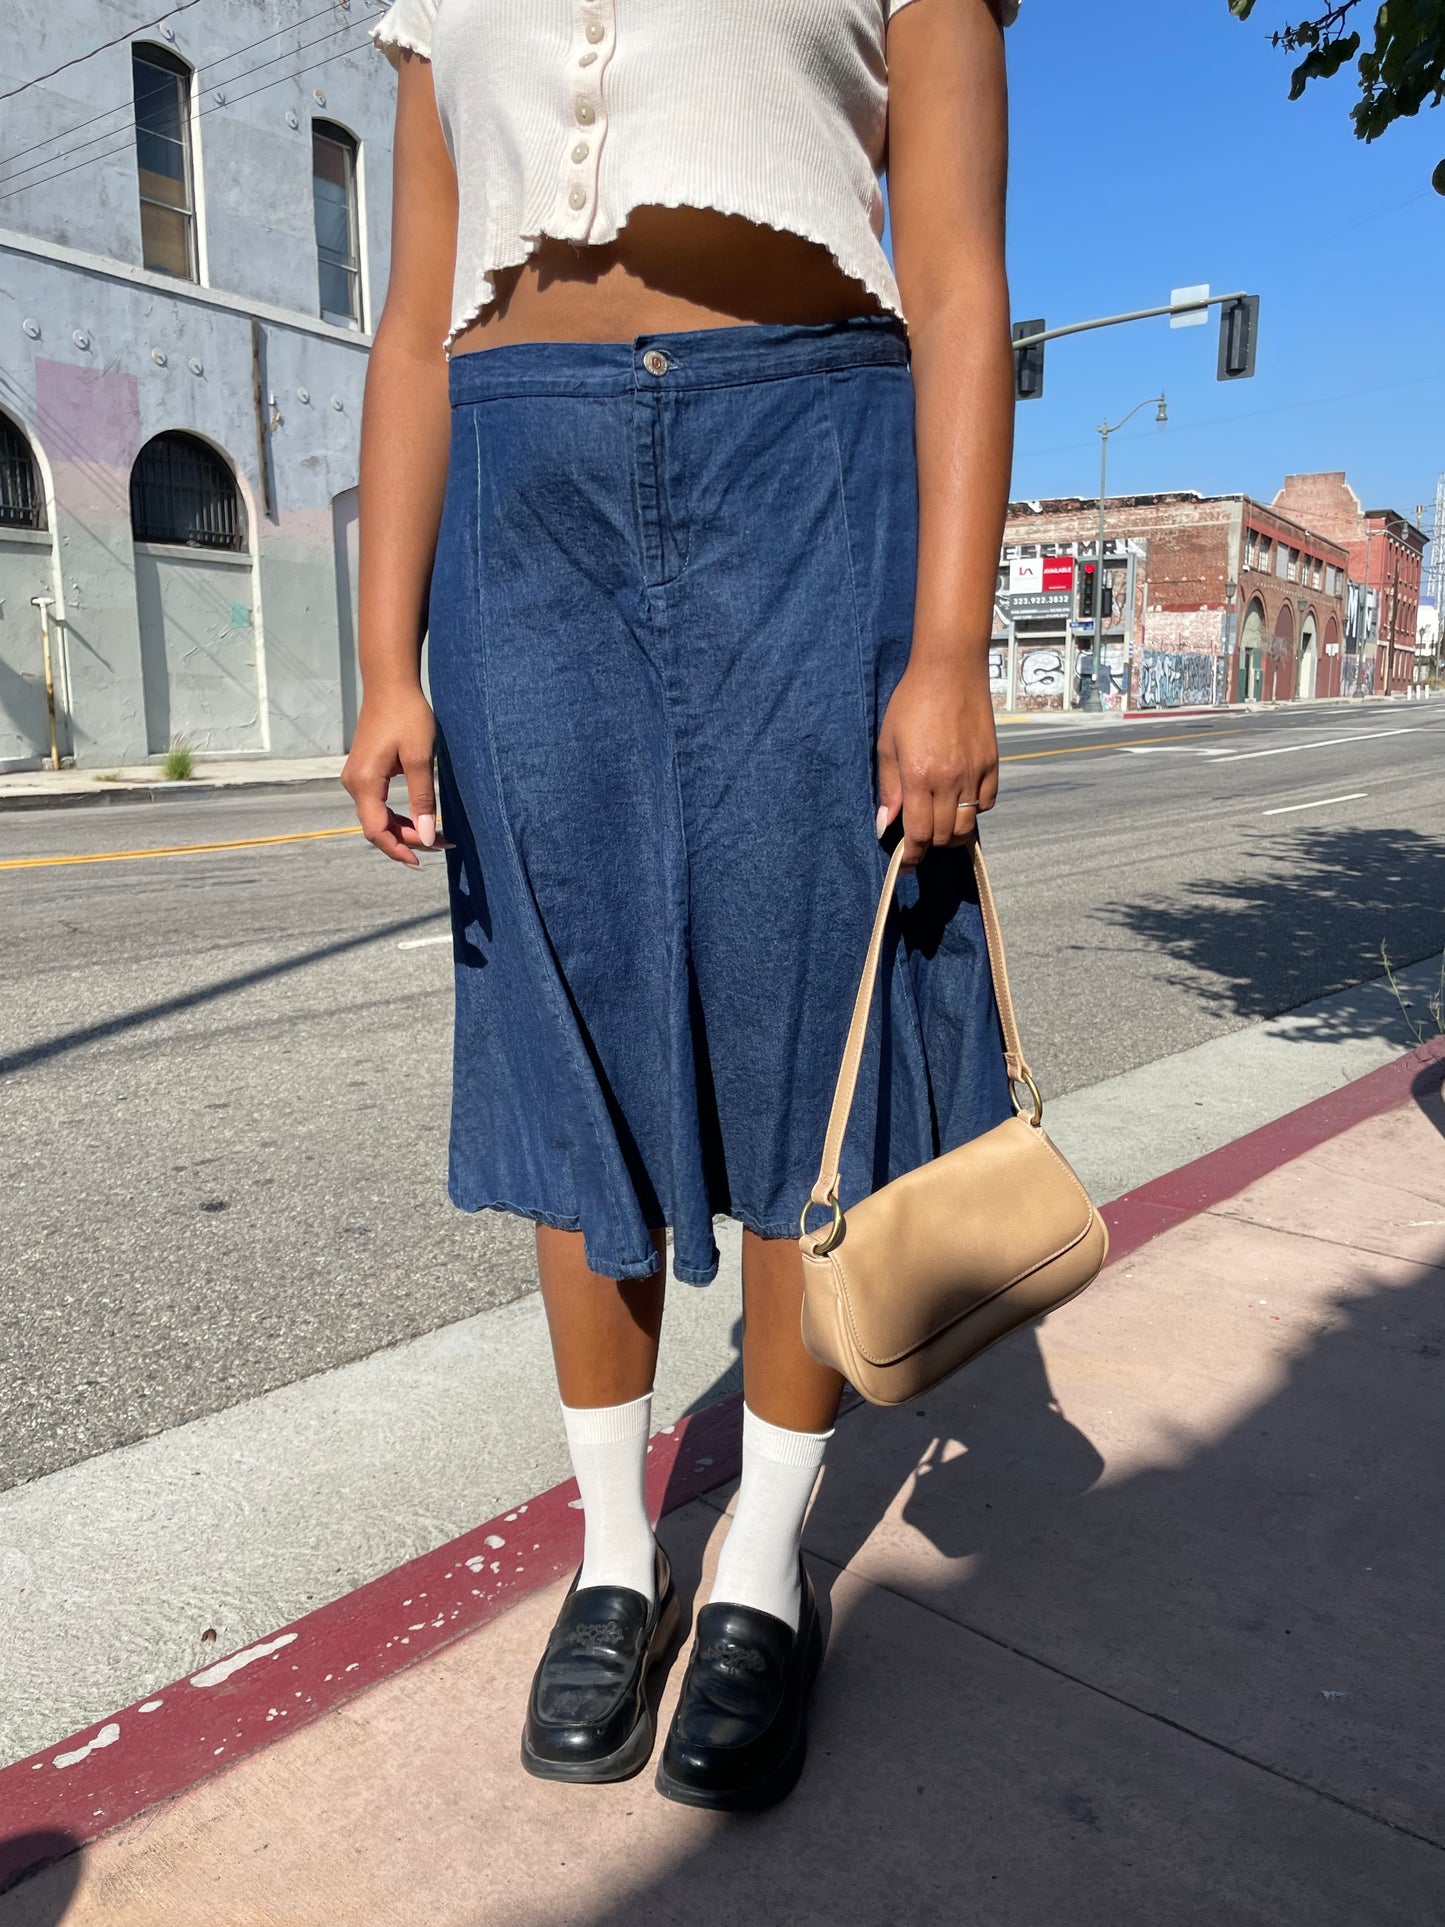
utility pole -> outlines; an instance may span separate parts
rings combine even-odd
[[[1096,586],[1094,600],[1093,672],[1089,691],[1081,694],[1080,709],[1097,712],[1103,708],[1100,692],[1103,668],[1103,634],[1105,579],[1105,549],[1107,506],[1107,465],[1109,436],[1119,430],[1142,408],[1153,405],[1157,408],[1156,420],[1161,426],[1168,422],[1166,394],[1162,392],[1159,396],[1147,398],[1139,403],[1115,424],[1101,423],[1098,430],[1101,440],[1101,464],[1098,506]]]

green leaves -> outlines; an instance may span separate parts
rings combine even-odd
[[[1345,26],[1364,0],[1340,0],[1314,16],[1276,30],[1270,37],[1273,46],[1304,54],[1291,74],[1290,99],[1299,99],[1312,81],[1333,79],[1348,64],[1356,63],[1360,96],[1351,114],[1358,137],[1372,142],[1397,120],[1417,115],[1423,106],[1437,106],[1445,96],[1445,0],[1384,0],[1375,13],[1373,43],[1366,47],[1363,33]],[[1241,21],[1250,18],[1256,0],[1228,0],[1230,12]],[[1445,164],[1444,160],[1432,175],[1432,186],[1445,195]]]
[[[1358,53],[1362,39],[1357,32],[1321,44],[1301,40],[1300,44],[1309,46],[1310,50],[1306,57],[1294,70],[1291,81],[1290,98],[1294,101],[1302,96],[1309,81],[1318,78],[1331,78]]]

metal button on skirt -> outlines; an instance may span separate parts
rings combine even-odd
[[[623,1279],[656,1269],[650,1229],[671,1226],[675,1275],[704,1284],[717,1272],[714,1217],[728,1214],[767,1237],[792,1236],[812,1181],[884,865],[874,832],[876,730],[909,651],[917,547],[913,395],[905,330],[889,317],[818,326],[744,326],[643,337],[629,343],[507,345],[453,358],[451,463],[430,604],[430,660],[455,940],[455,1040],[449,1191],[464,1210],[498,1207],[583,1234],[590,1268]],[[1010,1109],[983,934],[966,852],[932,852],[903,888],[842,1166],[845,1202],[991,1127]]]

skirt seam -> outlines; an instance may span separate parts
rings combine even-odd
[[[858,596],[852,524],[848,507],[845,469],[834,410],[833,371],[828,372],[824,384],[828,419],[838,480],[838,495],[853,617],[854,654],[857,671],[860,718],[869,773],[870,793],[875,809],[880,801],[876,743],[883,716],[875,716],[871,742],[869,736],[863,625]],[[910,971],[897,968],[898,948],[903,936],[898,926],[898,909],[896,898],[892,919],[897,935],[890,956],[889,983],[895,994],[900,977],[904,980],[904,1001],[927,1087],[933,1138],[937,1140],[936,1109],[921,1016],[918,1011]],[[880,842],[874,841],[876,891],[881,885],[887,866]],[[882,1020],[884,999],[880,998],[880,1047],[882,1042]]]
[[[580,1103],[586,1127],[592,1131],[604,1167],[608,1162],[606,1147],[586,1091],[586,1078],[581,1075],[571,1033],[572,1012],[560,1010],[553,979],[554,963],[528,919],[525,939],[541,974],[543,995],[560,1036],[562,1052],[573,1082],[575,1099]],[[493,723],[488,651],[484,635],[478,656],[482,717],[489,753],[487,759],[495,791],[503,839],[521,893],[534,919],[541,915],[518,851],[502,786]],[[608,1227],[608,1240],[618,1250],[625,1248],[629,1240],[609,1194],[604,1205]],[[480,430],[474,423],[475,475],[478,524],[482,489]],[[573,1180],[580,1210],[582,1199],[574,1169]],[[639,1275],[624,1269],[616,1271],[615,1276]],[[481,548],[479,526],[476,533],[477,550]]]

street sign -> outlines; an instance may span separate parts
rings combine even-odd
[[[1176,289],[1171,291],[1170,304],[1171,308],[1170,329],[1204,326],[1208,320],[1208,304],[1210,292],[1208,284]]]

